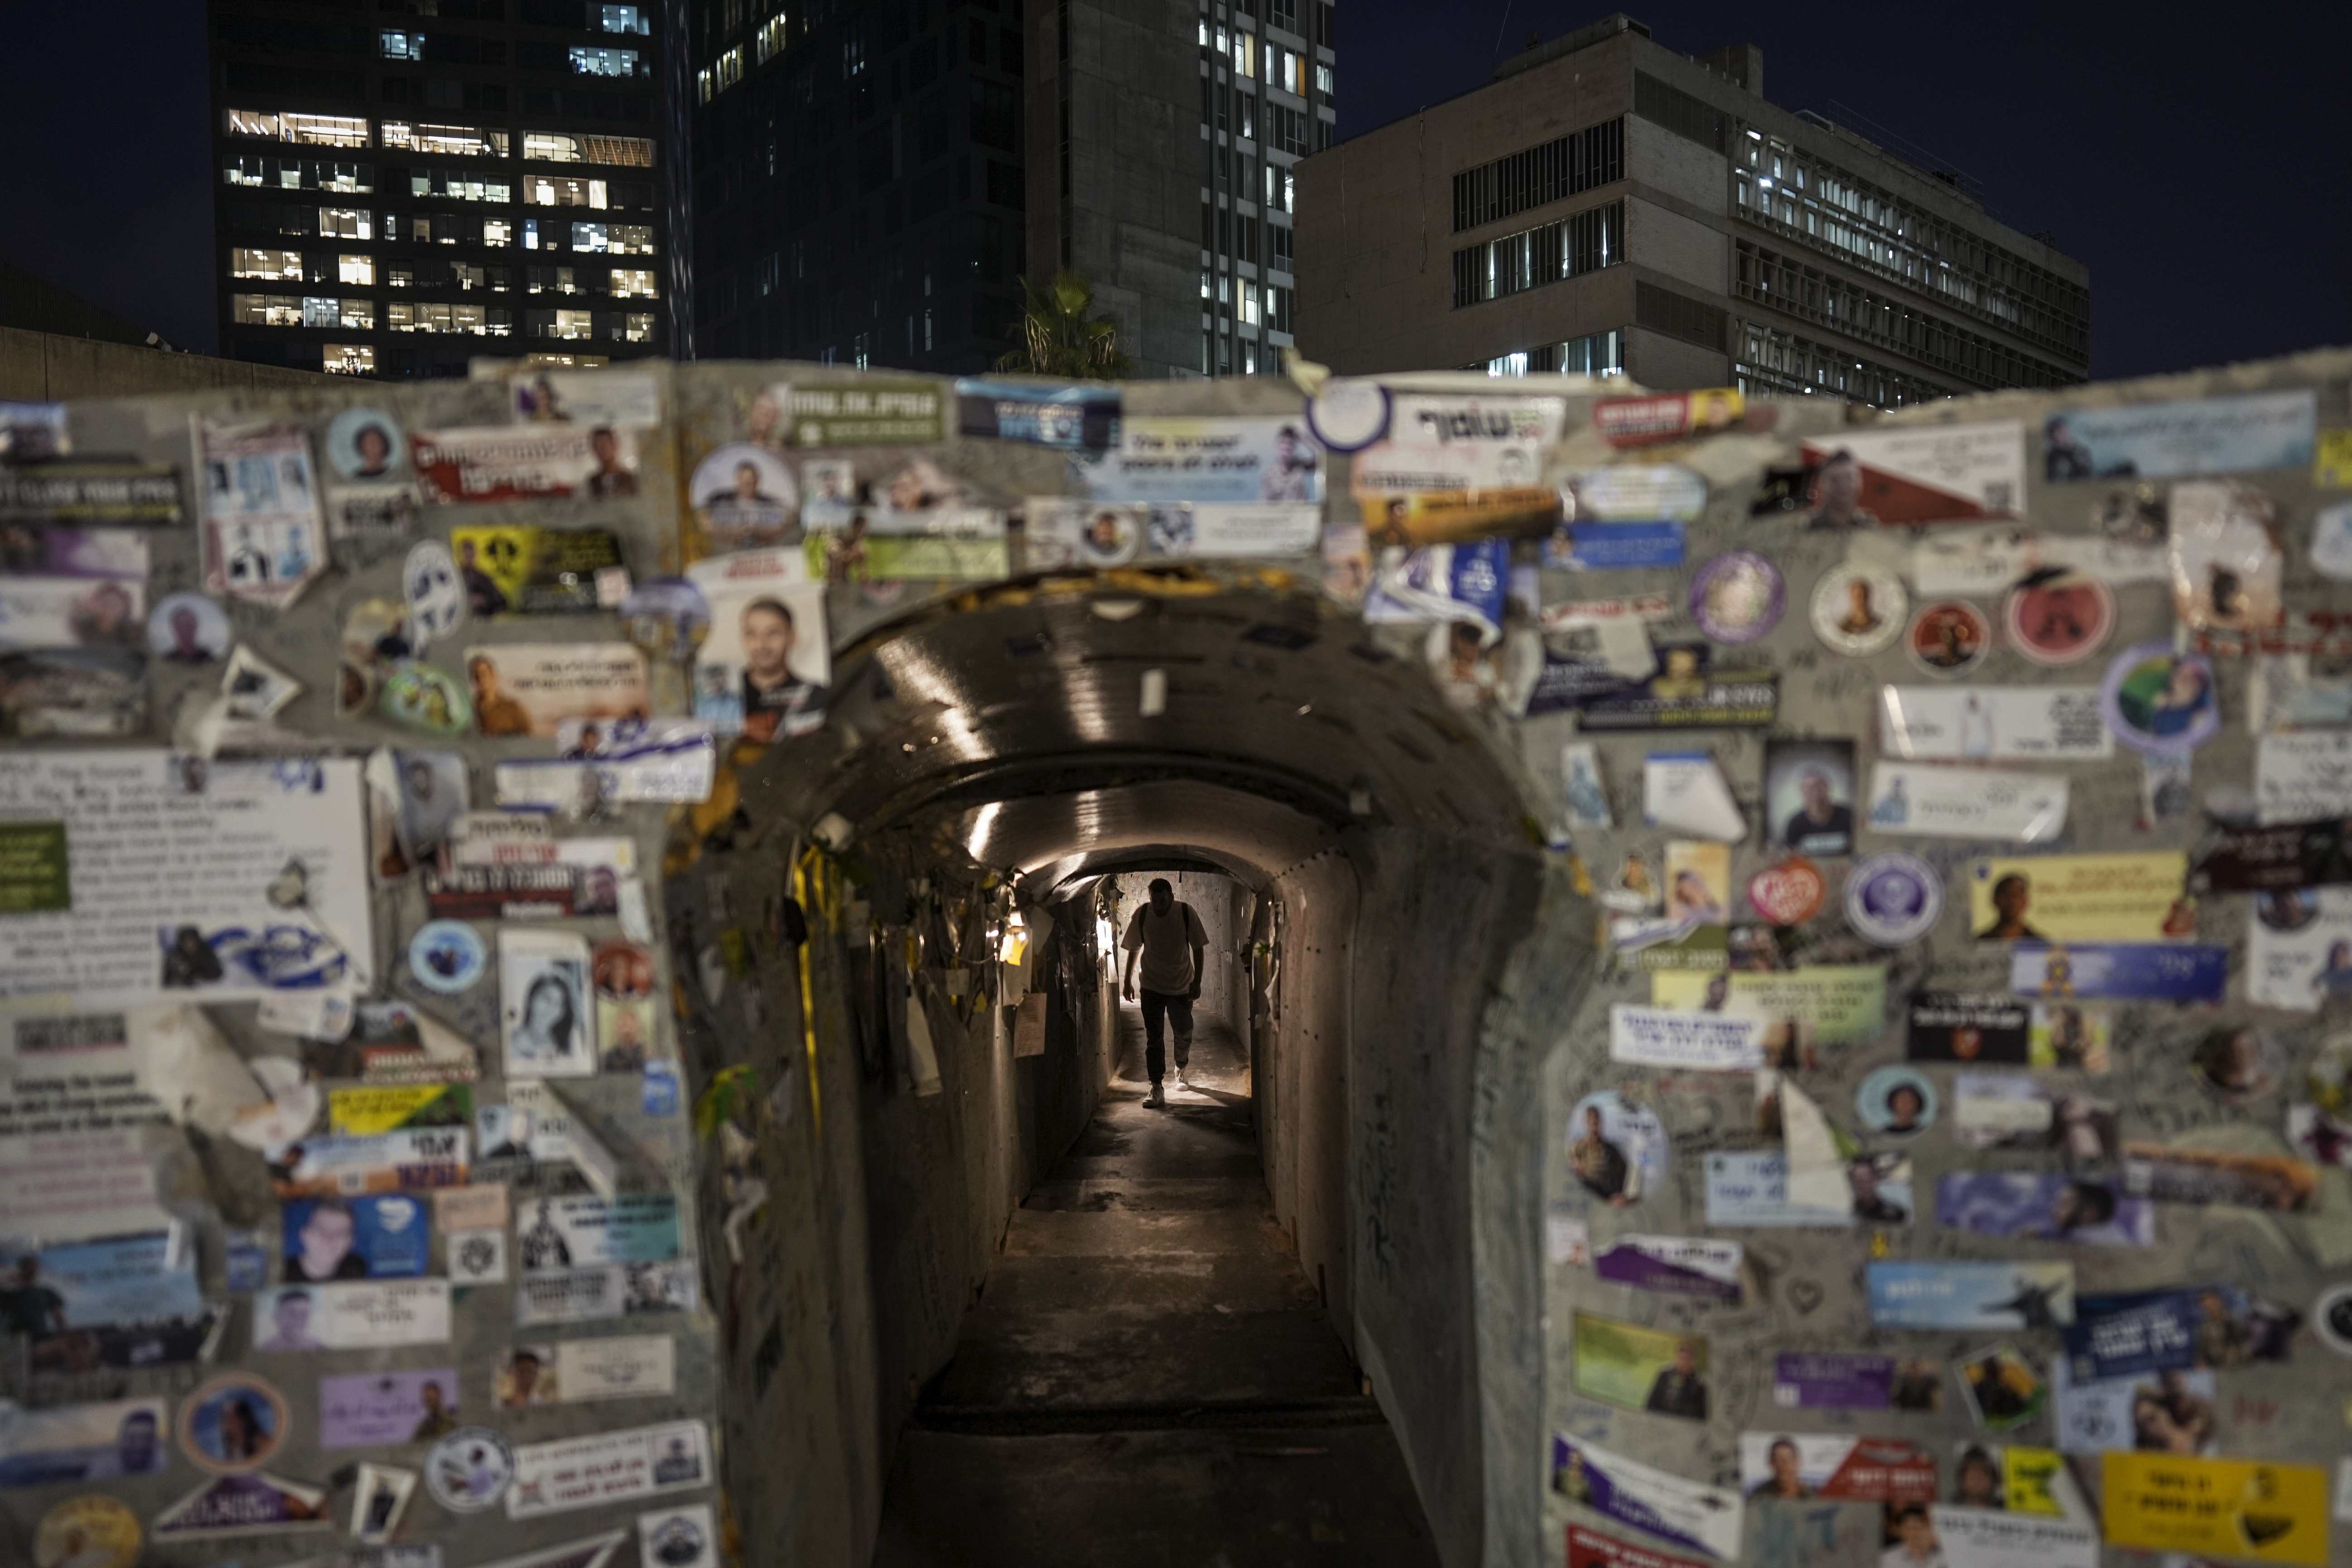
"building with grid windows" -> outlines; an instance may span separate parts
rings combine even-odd
[[[669,353],[671,280],[660,121],[663,57],[658,0],[380,0],[328,6],[294,0],[212,0],[209,16],[222,356],[258,363],[390,377],[462,375],[471,356],[541,354],[550,363],[584,364]]]
[[[1152,0],[1118,5],[1070,0],[856,0],[828,11],[761,10],[740,0],[690,0],[693,349],[703,357],[772,356],[965,374],[991,367],[1017,331],[1023,276],[1044,281],[1066,266],[1087,277],[1142,377],[1273,372],[1292,322],[1291,165],[1332,137],[1331,5],[1325,0]]]
[[[1643,23],[1616,15],[1507,61],[1487,86],[1311,156],[1297,171],[1300,350],[1347,373],[1470,367],[1505,374],[1622,372],[1654,388],[1735,384],[1758,396],[1822,393],[1887,407],[1992,388],[2056,386],[2088,379],[2090,283],[2084,265],[1993,219],[1967,178],[1902,156],[1816,114],[1786,110],[1764,100],[1762,53],[1748,45],[1688,58],[1655,43]]]

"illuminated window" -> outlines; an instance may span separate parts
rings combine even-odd
[[[787,24],[785,16],[781,13],[761,23],[755,38],[755,47],[757,61],[761,64],[784,51],[786,46]]]
[[[614,268],[611,270],[610,293],[616,298],[638,298],[650,299],[658,297],[653,270],[645,268]]]
[[[227,129],[230,134],[259,137],[292,142],[352,148],[368,146],[368,122],[364,118],[289,112],[265,112],[233,109],[226,111]]]
[[[375,283],[373,260],[369,255],[346,253],[337,256],[337,282],[347,285],[372,286]]]
[[[362,345],[327,344],[323,346],[323,370],[329,374],[373,374],[375,368],[375,352],[373,346]]]
[[[299,326],[303,323],[304,301],[299,296],[275,296],[257,294],[232,294],[232,321],[237,324],[269,326]]]
[[[523,222],[523,248],[535,250],[541,248],[538,222],[534,218]],[[560,249],[551,235],[547,249]]]
[[[524,178],[524,200],[527,205],[548,206],[583,206],[602,210],[608,206],[607,181],[531,174]]]
[[[468,157],[506,157],[509,145],[509,133],[502,130],[444,124],[424,124],[386,121],[380,128],[381,145],[387,149],[404,150],[426,154]]]
[[[656,145],[652,140],[595,134],[524,131],[522,154],[527,161],[579,162],[643,167],[654,166]]]
[[[741,80],[744,69],[742,50],[739,47],[729,49],[720,55],[714,67],[716,89],[722,92]]]
[[[605,4],[600,6],[601,30],[609,33],[631,33],[643,36],[650,33],[645,7],[635,5]]]
[[[651,226],[595,223],[574,223],[572,226],[572,247],[576,251],[632,255],[650,255],[656,253]]]
[[[1315,81],[1318,91],[1328,98],[1334,93],[1334,68],[1330,64],[1318,63],[1315,68]]]
[[[231,251],[231,271],[234,278],[247,279],[299,280],[302,276],[301,258],[297,250],[236,248]]]
[[[502,219],[486,218],[483,223],[483,244],[488,247],[509,247],[513,242],[513,226],[509,220]]]
[[[419,197],[433,196],[468,201],[505,203],[512,199],[512,187],[507,176],[458,170],[422,169],[410,172],[410,195]]]
[[[364,209],[348,209],[325,207],[319,210],[319,233],[322,236],[345,238],[370,239],[373,238],[372,212]]]
[[[394,331],[438,334],[505,335],[503,310],[498,312],[499,324],[493,328],[488,309],[478,304],[421,303],[393,303],[387,307],[387,326]]]
[[[574,73],[611,77],[632,77],[639,74],[639,57],[636,51],[614,48],[575,45],[569,47],[568,53],[571,68]]]
[[[571,267],[534,268],[527,268],[527,291],[535,294],[545,292],[567,295],[577,294],[582,290],[575,284],[574,270]]]
[[[1239,285],[1240,319],[1247,323],[1255,324],[1259,321],[1259,301],[1255,285],[1243,280]]]
[[[656,317],[649,313],[633,313],[625,316],[624,336],[626,342],[637,344],[653,342]]]
[[[459,262],[452,264],[453,280],[461,290],[477,290],[486,288],[486,279],[484,269],[480,267]]]
[[[366,163],[284,158],[265,154],[233,154],[224,165],[224,183],[240,186],[366,194],[373,192],[373,165]]]
[[[587,339],[593,335],[592,312],[583,310],[558,310],[552,312],[553,321],[547,335],[562,339]]]
[[[708,103],[713,96],[712,75],[709,69],[704,68],[697,71],[698,101]]]
[[[380,48],[382,56],[386,59],[417,61],[424,58],[425,37],[423,34],[384,28],[380,35]]]

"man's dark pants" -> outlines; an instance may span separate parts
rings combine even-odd
[[[1175,1038],[1175,1064],[1180,1069],[1187,1066],[1193,1030],[1191,998],[1188,994],[1159,993],[1145,987],[1140,994],[1140,1004],[1147,1040],[1147,1068],[1150,1082],[1156,1087],[1161,1083],[1164,1075],[1163,1017],[1172,1023]]]

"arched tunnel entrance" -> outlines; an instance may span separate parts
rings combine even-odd
[[[799,1171],[831,1201],[753,1250],[732,1293],[742,1333],[776,1340],[790,1395],[746,1390],[730,1422],[747,1531],[785,1533],[815,1562],[1019,1562],[1058,1542],[1065,1561],[1128,1561],[1155,1535],[1167,1561],[1479,1562],[1484,1540],[1538,1496],[1540,1297],[1531,1202],[1539,1018],[1586,973],[1591,937],[1544,929],[1567,906],[1510,761],[1447,710],[1426,674],[1282,582],[1220,584],[1186,573],[1031,583],[878,630],[839,658],[834,726],[747,781],[733,852],[706,858],[740,897],[795,879],[807,910],[801,1026],[772,1018],[786,1142],[805,1124]],[[1212,906],[1202,1089],[1150,1114],[1112,946],[1151,872]],[[856,1072],[860,1116],[817,1118],[800,1075]],[[1192,1519],[1150,1501],[1155,1476],[1199,1485]],[[1088,1539],[1086,1510],[1118,1503],[1123,1474],[1134,1489],[1119,1527]],[[963,1439],[1033,1444],[984,1464]]]

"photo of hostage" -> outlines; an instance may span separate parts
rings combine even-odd
[[[1192,906],[1174,899],[1171,883],[1156,878],[1149,885],[1149,901],[1129,921],[1121,944],[1127,954],[1121,990],[1122,1000],[1135,1001],[1139,966],[1142,986],[1140,1003],[1147,1041],[1147,1068],[1151,1087],[1145,1103],[1157,1108],[1167,1104],[1162,1087],[1165,1061],[1162,1032],[1172,1026],[1178,1082],[1192,1088],[1187,1071],[1193,1030],[1192,1004],[1200,995],[1207,933]]]

